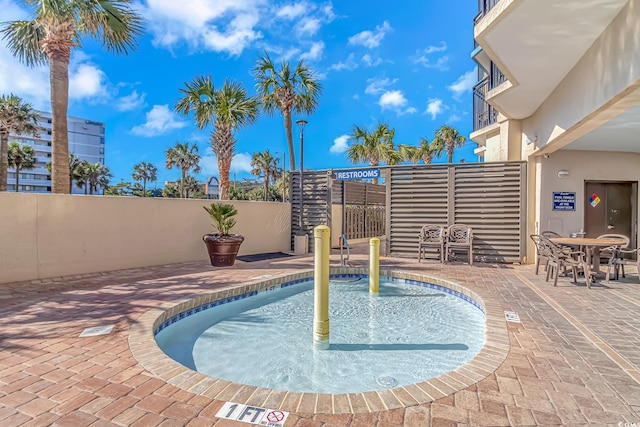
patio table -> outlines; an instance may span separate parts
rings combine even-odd
[[[624,241],[619,239],[604,238],[564,237],[552,238],[550,240],[554,243],[561,245],[572,246],[584,246],[586,249],[586,254],[587,260],[592,259],[592,271],[595,273],[600,273],[600,248],[612,246],[621,244]]]

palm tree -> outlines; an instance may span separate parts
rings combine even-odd
[[[194,173],[199,173],[201,169],[199,165],[200,157],[197,146],[195,143],[191,145],[187,142],[183,144],[177,142],[173,148],[169,148],[166,152],[166,162],[165,166],[170,170],[174,166],[178,167],[181,171],[180,190],[180,196],[184,199],[186,196],[184,182],[190,170],[194,170]]]
[[[132,177],[134,180],[143,182],[143,192],[142,190],[143,197],[146,197],[146,185],[147,181],[156,181],[157,177],[157,168],[153,164],[145,162],[140,162],[134,166],[134,171]]]
[[[416,164],[421,160],[422,160],[424,164],[431,164],[434,156],[440,156],[443,150],[443,147],[434,142],[430,143],[427,139],[422,137],[418,146],[400,145],[400,151],[404,159]]]
[[[268,149],[263,152],[253,153],[251,164],[252,167],[251,174],[258,176],[264,175],[264,201],[269,201],[269,188],[270,178],[276,176],[282,172],[278,166],[278,159],[272,156]]]
[[[191,176],[187,176],[184,181],[185,189],[185,198],[204,198],[203,185],[199,183],[195,178]]]
[[[29,66],[35,66],[50,63],[50,77],[52,117],[52,185],[54,193],[70,193],[69,179],[67,118],[69,77],[68,72],[70,56],[73,48],[80,47],[82,39],[86,37],[97,40],[106,50],[117,54],[126,53],[135,46],[135,36],[142,33],[142,18],[130,7],[130,0],[24,0],[24,3],[33,7],[32,13],[33,19],[28,21],[22,20],[2,23],[0,29],[12,53]]]
[[[377,167],[383,161],[390,165],[399,163],[402,159],[401,153],[394,149],[393,140],[395,133],[395,129],[390,129],[388,125],[384,123],[380,123],[373,132],[369,132],[365,129],[355,126],[350,137],[358,142],[349,147],[347,151],[347,156],[352,163],[367,162],[373,167]],[[372,183],[377,184],[379,179],[374,178]]]
[[[109,184],[110,179],[112,176],[108,167],[100,163],[93,163],[95,164],[90,164],[86,167],[87,177],[87,182],[89,186],[89,194],[93,195],[94,193],[99,187],[106,188]]]
[[[22,145],[17,142],[11,142],[8,146],[8,167],[14,167],[16,172],[16,192],[19,192],[19,179],[20,171],[34,169],[36,164],[35,151],[30,145]]]
[[[240,82],[224,80],[222,88],[216,90],[210,76],[200,76],[195,78],[190,82],[185,82],[185,88],[180,90],[184,96],[179,100],[178,104],[174,107],[175,111],[187,116],[192,112],[194,113],[196,126],[201,130],[213,122],[214,129],[211,135],[210,143],[217,160],[219,172],[220,200],[229,200],[230,196],[229,174],[236,143],[234,132],[240,128],[253,123],[258,119],[259,103],[258,98],[250,97]]]
[[[438,147],[443,147],[440,152],[446,151],[448,158],[448,163],[453,163],[453,153],[455,148],[463,146],[466,139],[465,137],[459,134],[457,129],[444,125],[434,133],[436,137],[432,140],[432,144],[434,144]]]
[[[266,52],[258,61],[254,69],[257,89],[265,112],[271,116],[276,111],[280,111],[284,118],[284,123],[287,139],[290,163],[290,170],[296,170],[292,130],[292,112],[308,115],[312,114],[317,107],[322,88],[315,75],[301,59],[293,72],[288,62],[283,61],[278,69]]]
[[[12,94],[8,96],[4,95],[0,96],[0,191],[7,191],[8,149],[8,141],[10,133],[17,134],[27,134],[39,137],[37,124],[38,118],[38,113],[32,109],[31,104],[23,102],[18,96]]]

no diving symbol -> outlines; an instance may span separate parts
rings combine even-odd
[[[284,413],[280,411],[272,411],[267,414],[267,420],[274,423],[282,421],[284,418]]]

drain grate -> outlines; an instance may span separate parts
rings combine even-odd
[[[83,330],[83,332],[78,336],[81,337],[88,337],[93,336],[106,335],[110,334],[113,329],[116,326],[113,324],[111,325],[107,325],[94,327],[90,327]]]

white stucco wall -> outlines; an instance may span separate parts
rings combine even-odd
[[[640,181],[640,154],[628,153],[614,153],[587,151],[563,150],[551,154],[548,158],[540,158],[540,177],[539,192],[537,196],[539,203],[539,216],[536,221],[538,227],[537,231],[552,230],[567,236],[584,228],[585,181]],[[552,192],[576,192],[576,211],[553,211]],[[558,178],[558,170],[567,170],[571,174],[566,178]]]
[[[201,235],[214,232],[209,215],[203,210],[203,206],[211,204],[208,200],[62,195],[14,193],[0,193],[0,283],[28,280],[199,260],[209,261]],[[240,255],[290,250],[290,203],[232,201],[238,210],[237,225],[231,232],[246,236],[240,250]]]
[[[601,125],[617,115],[640,103],[640,0],[630,0],[626,5],[575,66],[534,114],[523,121],[522,128],[524,134],[538,136],[537,146],[551,151],[559,149]]]

